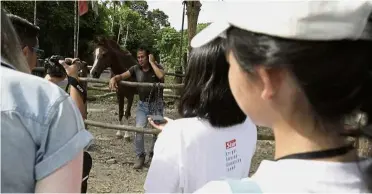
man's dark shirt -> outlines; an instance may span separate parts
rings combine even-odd
[[[132,77],[136,78],[137,82],[143,82],[156,83],[161,82],[159,83],[164,83],[164,81],[161,81],[156,75],[150,64],[150,69],[146,72],[142,70],[141,66],[137,65],[130,67],[129,71]],[[140,100],[146,102],[148,101],[149,96],[150,98],[150,101],[151,102],[155,100],[158,95],[158,90],[157,88],[149,87],[137,87]],[[159,97],[162,101],[163,97],[163,90],[161,87]],[[163,69],[162,65],[158,65],[158,68]],[[150,96],[150,91],[153,90],[151,97]]]

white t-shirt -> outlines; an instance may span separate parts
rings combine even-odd
[[[232,190],[242,186],[250,187],[251,192],[260,193],[262,192],[267,193],[362,193],[368,192],[361,177],[362,177],[361,173],[365,167],[372,164],[372,159],[364,160],[358,163],[356,162],[345,163],[292,159],[283,159],[285,160],[273,161],[262,161],[256,173],[250,178],[243,179],[240,186],[229,184],[229,181],[214,181],[210,182],[194,193],[233,193]]]
[[[190,193],[195,191],[211,180],[223,180],[227,178],[234,178],[238,179],[248,177],[251,161],[256,148],[257,136],[257,128],[248,117],[244,123],[225,128],[215,128],[211,126],[209,122],[196,118],[183,118],[169,123],[159,135],[154,148],[154,156],[151,163],[144,186],[145,192],[152,193],[158,192],[167,193],[177,192],[178,193]]]

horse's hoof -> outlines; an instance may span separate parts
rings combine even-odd
[[[119,139],[123,138],[123,134],[122,136],[121,131],[117,131],[116,135],[117,139]]]
[[[128,136],[123,138],[125,139],[124,140],[128,142],[132,141],[130,140],[132,139]]]

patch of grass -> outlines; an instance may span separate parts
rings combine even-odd
[[[89,88],[87,92],[88,96],[101,95],[108,93],[109,92],[94,90],[89,90]]]

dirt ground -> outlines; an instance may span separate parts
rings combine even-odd
[[[148,170],[148,166],[140,170],[135,170],[132,168],[135,158],[133,142],[127,142],[123,139],[116,139],[116,130],[100,128],[88,126],[88,129],[95,137],[93,145],[88,149],[93,158],[93,165],[88,182],[88,193],[106,193],[110,192],[117,193],[142,193],[144,181]],[[88,102],[88,119],[91,120],[115,124],[119,124],[118,117],[118,110],[115,97],[107,97],[100,100]],[[258,141],[256,152],[252,162],[251,173],[253,173],[257,168],[260,162],[264,159],[271,159],[273,156],[273,151],[274,141]],[[175,119],[178,118],[174,105],[174,99],[168,100],[166,98],[165,116]],[[130,125],[134,126],[135,120],[134,121],[136,100],[132,107],[132,116],[129,121]],[[146,134],[145,141],[146,151],[149,146],[151,136]],[[271,133],[271,131],[267,129],[260,129],[259,132],[265,134]],[[103,93],[92,91],[88,91],[89,96]]]

